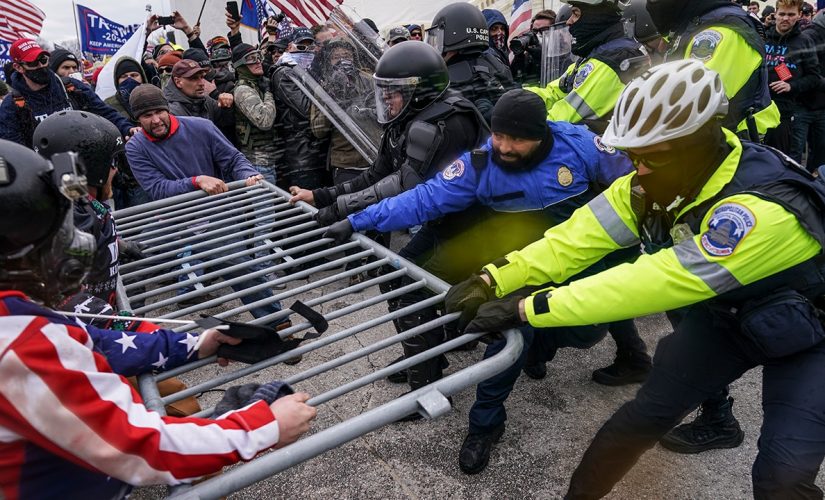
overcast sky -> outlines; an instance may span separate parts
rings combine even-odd
[[[78,0],[79,4],[92,9],[115,22],[126,25],[143,22],[146,16],[145,9],[147,4],[152,5],[153,12],[163,15],[169,15],[169,0]],[[46,18],[41,35],[44,39],[54,42],[77,38],[75,24],[74,8],[71,0],[31,0],[35,5],[45,12]]]

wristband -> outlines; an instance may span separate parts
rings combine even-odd
[[[200,176],[192,176],[191,179],[192,184],[196,189],[200,189],[198,178]]]

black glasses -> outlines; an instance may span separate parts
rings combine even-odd
[[[173,69],[173,67],[169,66],[165,67],[160,67],[158,68],[158,72],[162,74],[168,74],[172,73]]]
[[[314,42],[308,42],[310,43],[300,44],[296,44],[296,49],[299,51],[306,51],[310,49],[314,48]]]
[[[49,56],[45,54],[41,54],[35,61],[29,62],[22,62],[22,64],[25,68],[32,69],[36,69],[43,66],[47,65],[49,61]]]
[[[634,166],[638,168],[640,164],[651,170],[659,169],[668,166],[673,162],[674,152],[672,151],[666,151],[641,154],[633,153],[631,150],[626,151]]]

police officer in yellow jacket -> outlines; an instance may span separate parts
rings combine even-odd
[[[738,5],[727,0],[647,0],[646,8],[659,32],[669,40],[666,61],[690,58],[699,60],[720,75],[730,104],[728,115],[723,121],[723,126],[738,133],[740,137],[758,141],[758,137],[779,124],[780,119],[779,110],[771,100],[768,85],[767,69],[764,63],[765,42],[763,25]],[[637,3],[645,0],[630,0]]]
[[[572,6],[572,16],[566,21],[573,39],[572,53],[580,58],[560,78],[550,83],[545,88],[526,87],[543,98],[547,107],[549,120],[583,124],[598,134],[604,131],[616,101],[627,82],[648,66],[648,59],[640,43],[633,39],[626,37],[618,0],[564,0]]]
[[[527,323],[540,328],[602,323],[664,311],[681,311],[674,333],[660,340],[651,374],[634,399],[620,408],[597,434],[572,477],[567,498],[598,498],[608,493],[646,450],[701,402],[749,370],[762,364],[764,421],[752,477],[755,498],[822,498],[822,491],[813,483],[825,454],[825,334],[815,306],[825,292],[825,216],[825,185],[779,152],[742,140],[720,126],[718,118],[729,106],[719,76],[695,60],[665,63],[630,83],[622,95],[603,140],[608,145],[626,149],[638,171],[621,178],[565,222],[548,230],[543,239],[484,267],[481,281],[476,276],[452,288],[446,298],[447,308],[475,318],[466,331],[495,331]],[[646,253],[631,265],[619,266],[562,287],[546,289],[525,298],[507,295],[529,284],[560,283],[613,250],[641,243]],[[493,294],[504,299],[482,302]]]

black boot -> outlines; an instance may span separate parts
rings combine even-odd
[[[652,369],[652,361],[649,355],[645,352],[623,352],[619,351],[613,363],[607,367],[596,370],[592,373],[592,379],[599,384],[610,386],[619,386],[644,382]]]
[[[503,423],[489,433],[473,434],[468,434],[463,443],[459,453],[459,465],[461,470],[467,474],[476,474],[484,470],[488,464],[491,452],[495,443],[499,441],[505,429],[505,424]]]
[[[540,380],[545,378],[547,373],[546,362],[545,357],[539,355],[539,343],[535,341],[527,348],[528,350],[524,365],[522,371],[529,377],[536,380]]]
[[[660,440],[663,447],[678,453],[692,454],[714,449],[736,448],[743,442],[744,434],[732,412],[733,397],[728,397],[723,402],[715,401],[704,402],[698,415],[693,422],[680,425],[673,429]]]
[[[403,370],[391,374],[386,377],[386,380],[391,383],[398,384],[408,383],[408,374],[407,370]],[[388,367],[392,365],[396,364],[404,360],[404,355],[401,355],[387,365]]]

